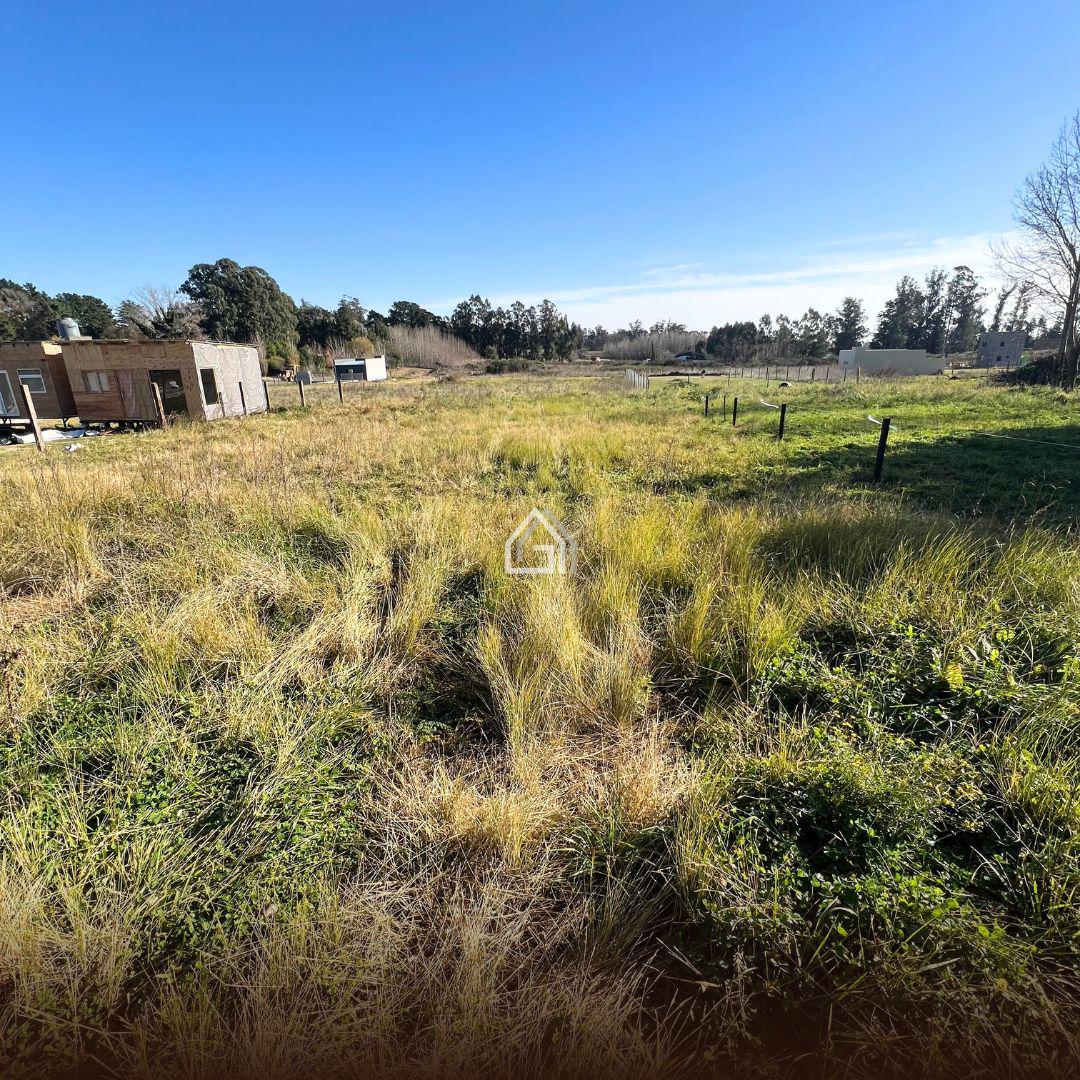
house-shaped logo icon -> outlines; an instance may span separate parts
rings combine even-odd
[[[573,537],[558,520],[550,513],[534,508],[522,521],[508,538],[505,545],[505,571],[512,575],[563,575],[576,573],[577,545]]]

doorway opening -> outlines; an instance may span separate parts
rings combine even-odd
[[[151,384],[158,386],[161,394],[163,407],[166,415],[184,415],[188,413],[187,401],[180,370],[150,370],[148,374]]]

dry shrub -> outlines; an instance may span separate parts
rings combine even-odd
[[[680,353],[694,351],[705,338],[706,334],[690,331],[662,331],[609,342],[604,347],[605,358],[622,362],[638,364],[646,362],[661,363],[667,362]]]
[[[604,1078],[679,1075],[678,1039],[645,1031],[640,1012],[646,981],[643,972],[603,964],[579,947],[590,917],[585,905],[547,894],[541,878],[493,874],[479,882],[451,872],[402,880],[384,867],[387,876],[341,888],[329,886],[311,909],[265,925],[252,937],[252,946],[226,956],[210,957],[192,982],[167,988],[117,1048],[127,1075],[149,1077],[178,1072],[188,1077],[290,1080],[309,1076],[410,1078],[457,1076],[539,1078],[555,1075]]]
[[[418,328],[396,325],[387,329],[388,351],[399,359],[402,365],[442,369],[461,369],[482,363],[482,359],[470,346],[454,335],[433,326]]]

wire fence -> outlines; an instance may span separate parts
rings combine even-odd
[[[835,384],[849,382],[859,382],[868,376],[858,365],[824,364],[765,364],[752,366],[732,366],[715,370],[680,370],[644,373],[634,369],[627,369],[628,380],[642,388],[647,388],[640,380],[663,379],[683,379],[689,384],[693,379],[720,378],[730,382],[734,379],[762,379],[768,384],[812,383]]]
[[[694,378],[720,378],[722,385],[731,385],[733,378],[747,379],[764,377],[767,385],[774,381],[779,386],[790,385],[787,381],[770,378],[768,365],[760,368],[735,368],[722,373],[706,372],[643,373],[635,369],[627,369],[626,378],[633,388],[649,390],[653,378],[683,378],[689,386]],[[714,399],[719,399],[720,416],[725,422],[730,418],[731,427],[738,427],[741,410],[744,415],[748,404],[755,404],[745,397],[741,403],[739,394],[709,387],[702,397],[705,418],[718,416]],[[893,416],[879,418],[867,413],[865,420],[878,429],[878,439],[873,476],[875,484],[882,479],[890,434],[899,427]],[[1018,436],[977,429],[970,429],[950,434],[965,437],[973,436],[1010,441],[1080,452],[1080,444]],[[785,438],[790,405],[786,402],[771,403],[758,394],[756,404],[762,408],[776,412],[780,415],[774,437],[778,442]],[[856,368],[856,381],[861,381],[861,376]],[[764,376],[755,373],[764,372]]]

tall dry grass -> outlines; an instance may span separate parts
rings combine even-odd
[[[483,364],[482,358],[466,343],[454,335],[434,326],[415,328],[401,325],[387,327],[387,350],[403,364],[409,366],[454,370]]]
[[[1048,530],[969,525],[855,497],[748,503],[661,487],[699,452],[672,413],[665,454],[656,454],[657,416],[631,413],[625,393],[601,385],[507,383],[387,388],[345,406],[89,443],[76,455],[6,455],[0,469],[21,498],[0,508],[0,776],[0,1032],[8,1075],[107,1069],[124,1076],[613,1076],[773,1074],[799,1059],[857,1076],[1065,1066],[1075,1047],[1080,814],[1076,797],[1080,590],[1075,536]],[[581,541],[578,577],[526,580],[503,573],[503,540],[533,504],[554,511]],[[753,452],[735,447],[729,465],[755,468]]]
[[[667,330],[645,334],[632,338],[626,338],[610,341],[603,346],[604,357],[626,363],[638,364],[650,362],[657,363],[666,363],[679,353],[693,351],[708,335],[702,332],[672,331]]]

